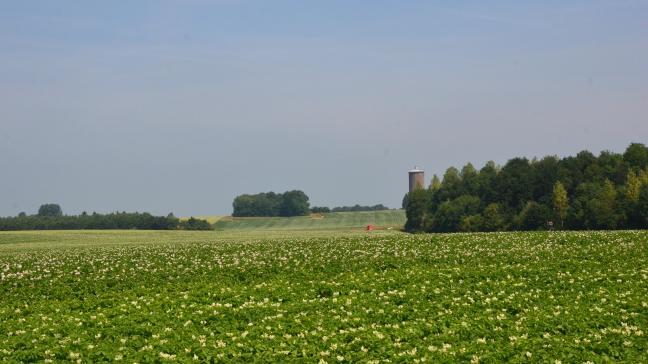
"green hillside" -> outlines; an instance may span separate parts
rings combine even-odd
[[[315,230],[338,229],[362,229],[371,224],[378,228],[392,228],[396,229],[401,228],[404,224],[406,219],[404,210],[385,210],[383,211],[355,212],[344,212],[320,214],[314,214],[310,216],[288,217],[242,217],[238,218],[230,217],[224,217],[215,223],[216,230],[257,230],[261,229],[270,230]]]

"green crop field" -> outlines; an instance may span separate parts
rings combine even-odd
[[[342,229],[362,229],[371,224],[379,228],[384,228],[401,229],[405,223],[406,219],[404,210],[384,210],[382,211],[354,212],[343,212],[319,214],[314,214],[310,216],[286,217],[265,217],[237,218],[227,217],[219,219],[214,226],[218,230],[320,230],[333,229],[337,230]]]
[[[237,232],[135,231],[0,232],[0,361],[13,362],[210,362],[487,362],[548,362],[553,363],[648,362],[648,232],[566,232],[410,235],[395,231],[307,232],[242,230]]]

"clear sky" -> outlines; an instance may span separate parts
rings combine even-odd
[[[41,203],[60,203],[65,213],[125,211],[173,212],[178,216],[231,213],[231,201],[237,194],[302,189],[315,205],[384,204],[398,208],[407,189],[407,170],[416,165],[426,170],[426,178],[470,161],[478,168],[489,159],[501,164],[516,156],[572,155],[581,150],[622,152],[630,142],[648,142],[648,1],[616,0],[554,1],[302,1],[265,0],[181,1],[6,1],[0,2],[0,216],[35,212]]]

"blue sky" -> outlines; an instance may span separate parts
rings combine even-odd
[[[470,161],[478,167],[489,159],[501,164],[516,156],[572,155],[583,149],[622,151],[631,142],[648,142],[648,3],[643,1],[549,1],[543,2],[479,1],[224,1],[142,1],[137,3],[80,1],[0,2],[0,189],[0,216],[35,211],[41,203],[58,202],[66,212],[128,210],[183,214],[230,214],[232,198],[241,193],[303,189],[315,205],[384,204],[397,208],[407,188],[407,170],[417,164],[426,170],[427,179],[453,165],[459,167]]]

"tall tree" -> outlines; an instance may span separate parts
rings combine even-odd
[[[424,189],[416,189],[410,193],[409,192],[406,210],[406,214],[407,220],[404,228],[408,231],[420,231],[424,229],[428,218],[428,208],[431,191]]]
[[[42,205],[41,205],[38,211],[38,216],[44,217],[45,216],[53,217],[62,216],[62,211],[61,207],[57,204],[44,204]]]
[[[623,159],[628,163],[629,167],[639,170],[646,168],[648,165],[648,148],[644,144],[638,143],[631,143],[627,148],[623,155]]]
[[[304,192],[297,190],[289,191],[283,194],[283,200],[280,206],[280,216],[296,216],[307,215],[310,211],[309,207],[308,196]]]
[[[507,162],[498,175],[497,190],[498,201],[501,201],[508,209],[520,209],[525,206],[526,202],[532,199],[532,192],[530,188],[532,179],[532,171],[527,158],[513,158]]]
[[[639,198],[640,190],[642,185],[641,181],[637,175],[633,170],[630,170],[627,175],[625,187],[625,195],[626,199],[630,202],[636,202]]]
[[[478,196],[480,196],[482,203],[487,205],[491,203],[497,202],[496,183],[497,177],[499,170],[496,164],[492,161],[488,161],[480,170],[477,176]]]
[[[450,199],[454,199],[462,194],[462,184],[460,174],[458,170],[454,167],[450,167],[445,172],[442,180],[441,187],[438,192],[440,201],[444,201]]]
[[[505,223],[500,211],[501,209],[500,205],[496,203],[490,203],[484,210],[482,214],[483,219],[482,224],[483,230],[488,231],[497,231],[505,229]]]
[[[592,222],[591,227],[599,229],[613,229],[617,228],[619,216],[616,207],[616,197],[617,193],[615,188],[611,181],[606,180],[603,186],[599,188],[594,198],[589,201],[587,205],[588,211]]]
[[[569,204],[567,193],[564,187],[560,181],[559,181],[554,184],[553,191],[553,207],[557,214],[560,219],[560,226],[562,230],[564,227],[564,222]]]
[[[552,190],[554,185],[557,180],[557,176],[559,160],[557,156],[548,156],[538,160],[534,160],[531,164],[532,170],[532,180],[531,185],[532,195],[534,200],[551,206]]]
[[[475,195],[478,193],[478,184],[477,177],[478,173],[474,167],[471,163],[467,163],[462,169],[460,174],[462,182],[463,187],[462,194],[466,194]]]
[[[401,205],[402,209],[407,209],[409,198],[409,193],[405,193],[404,197],[403,195],[402,203]]]
[[[436,174],[434,174],[430,184],[429,189],[433,191],[438,191],[441,187],[441,182],[439,178]]]
[[[642,186],[639,198],[637,202],[638,207],[637,208],[638,215],[639,219],[637,227],[644,229],[648,228],[648,184]]]

